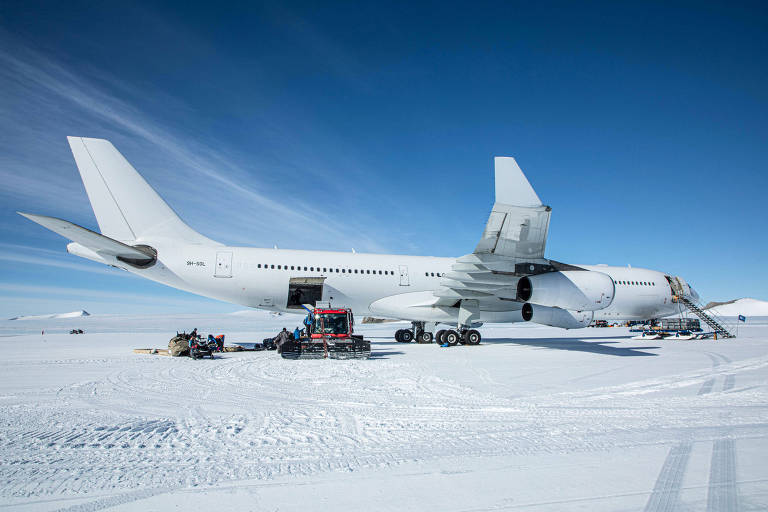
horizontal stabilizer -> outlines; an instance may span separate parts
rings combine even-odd
[[[70,222],[54,217],[17,212],[21,215],[38,224],[101,255],[113,256],[119,260],[137,266],[147,266],[155,261],[156,255],[152,249],[144,246],[136,247],[130,246]]]

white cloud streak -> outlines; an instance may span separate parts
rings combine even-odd
[[[130,104],[111,95],[93,81],[71,71],[45,56],[28,48],[15,48],[13,53],[6,44],[0,51],[0,79],[21,84],[28,95],[35,95],[37,102],[51,102],[51,95],[74,105],[78,111],[84,112],[152,145],[177,163],[173,170],[174,183],[184,189],[186,196],[205,198],[215,189],[221,198],[228,197],[232,204],[237,204],[238,219],[229,219],[228,226],[217,227],[215,233],[205,233],[212,238],[229,238],[241,243],[249,241],[244,234],[253,229],[253,223],[269,219],[271,228],[278,232],[291,233],[300,242],[303,237],[311,239],[331,239],[348,246],[356,245],[359,249],[382,252],[386,249],[365,234],[366,228],[357,224],[354,218],[348,218],[341,222],[327,217],[324,211],[304,202],[298,207],[280,199],[274,199],[248,186],[254,179],[239,163],[229,158],[225,151],[197,141],[193,151],[176,135]],[[3,177],[16,190],[27,192],[53,191],[60,197],[69,195],[72,191],[69,178],[49,173],[41,181],[35,180],[41,173],[16,172],[9,176],[6,172]],[[113,77],[101,76],[97,82],[104,83],[117,82]],[[0,161],[0,166],[8,168],[9,162]]]
[[[77,257],[58,251],[29,246],[12,244],[0,244],[0,260],[28,265],[39,265],[57,268],[63,268],[77,271],[104,275],[136,278],[137,277],[129,272],[118,269],[109,267],[96,263],[92,265],[87,263],[82,264],[71,261],[67,261],[62,258],[75,258]]]

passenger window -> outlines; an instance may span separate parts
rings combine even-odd
[[[310,267],[310,271],[314,271],[314,267]]]
[[[274,264],[271,264],[270,267],[272,269],[274,269],[275,268]]]
[[[256,265],[259,267],[257,268],[261,268],[261,264]]]
[[[346,272],[345,269],[341,269],[341,272],[344,273]]]
[[[371,272],[368,268],[368,270],[366,270],[366,274],[371,274]]]

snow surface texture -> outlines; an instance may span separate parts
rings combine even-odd
[[[749,317],[763,317],[768,316],[768,302],[749,298],[744,298],[708,309],[707,312],[711,312],[719,316],[732,317],[743,315]]]
[[[363,326],[358,330],[373,340],[373,357],[366,361],[286,361],[273,352],[227,353],[212,361],[133,354],[131,348],[164,347],[177,329],[227,334],[227,342],[256,342],[283,327],[294,328],[301,316],[258,314],[202,317],[99,317],[0,323],[4,353],[0,366],[0,507],[18,510],[389,510],[396,511],[563,510],[768,510],[768,350],[768,318],[742,325],[737,339],[724,341],[632,340],[626,328],[562,330],[531,325],[486,325],[482,346],[442,348],[435,345],[398,344],[390,336],[403,323]],[[78,327],[87,331],[84,335],[52,334]],[[16,327],[36,334],[11,335]]]

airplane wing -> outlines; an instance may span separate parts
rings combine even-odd
[[[436,305],[455,306],[466,300],[477,301],[481,308],[500,311],[520,309],[521,304],[516,301],[518,279],[524,275],[550,270],[557,264],[544,259],[544,254],[550,218],[551,208],[543,204],[514,159],[510,157],[495,157],[495,201],[483,234],[473,253],[459,258],[452,268],[441,280],[441,288],[434,293],[438,298]]]
[[[144,246],[136,247],[130,246],[118,241],[59,218],[33,214],[17,212],[26,218],[72,241],[77,243],[101,256],[111,256],[121,261],[135,265],[142,266],[154,262],[156,255],[148,248]]]

